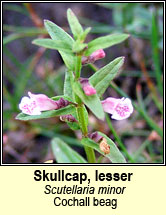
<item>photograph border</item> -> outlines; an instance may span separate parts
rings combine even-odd
[[[166,166],[165,157],[166,152],[165,147],[165,75],[163,72],[163,82],[164,86],[163,91],[163,119],[163,163],[132,163],[127,164],[129,163],[122,164],[118,163],[98,164],[94,163],[90,164],[91,163],[87,164],[73,163],[75,164],[69,163],[50,164],[42,163],[33,163],[35,164],[27,163],[3,163],[3,88],[3,63],[1,65],[1,144],[1,155],[0,166],[46,166],[94,166],[98,167],[99,166]],[[146,1],[101,1],[78,1],[74,2],[70,1],[25,1],[1,1],[1,44],[3,44],[3,29],[2,31],[3,23],[3,3],[110,3],[159,3],[163,3],[163,52],[164,72],[165,70],[165,1],[150,1],[152,2]],[[1,46],[1,62],[3,62],[3,50],[3,46]]]

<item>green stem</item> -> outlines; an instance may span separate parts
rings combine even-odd
[[[84,108],[83,110],[84,105],[82,103],[82,105],[77,107],[77,112],[78,118],[82,133],[84,137],[87,137],[88,133],[88,129],[86,123],[84,115]]]
[[[87,137],[88,133],[88,130],[86,120],[84,113],[84,105],[79,97],[75,94],[74,93],[75,100],[77,104],[78,104],[76,108],[78,119],[82,134],[85,137]],[[92,148],[85,146],[84,145],[84,149],[87,157],[88,163],[96,163],[96,160],[94,150]],[[81,62],[82,56],[77,55],[76,58],[75,76],[75,78],[76,81],[80,78],[81,72],[82,63]],[[70,72],[70,77],[72,74],[72,72]]]
[[[89,67],[95,72],[97,72],[98,68],[93,64],[89,64]]]
[[[84,145],[84,150],[85,150],[88,162],[89,163],[96,163],[95,153],[94,152],[93,148],[92,148],[85,146]]]
[[[87,137],[88,133],[88,130],[86,120],[84,114],[84,105],[82,103],[81,99],[76,95],[75,94],[76,103],[77,101],[78,105],[76,109],[77,111],[78,119],[81,130],[84,137]],[[96,160],[94,150],[92,148],[85,146],[84,145],[84,150],[85,150],[88,162],[89,163],[96,163]]]
[[[75,73],[75,77],[77,81],[80,77],[81,72],[82,62],[81,61],[82,57],[78,55],[76,59],[76,64]]]

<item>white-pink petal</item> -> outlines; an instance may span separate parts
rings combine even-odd
[[[41,114],[40,110],[37,106],[36,102],[32,99],[28,97],[23,97],[21,100],[20,105],[19,103],[19,108],[24,114],[31,115],[39,115]]]
[[[133,111],[133,107],[130,99],[128,98],[124,98],[118,99],[110,97],[106,99],[107,100],[102,101],[102,104],[104,111],[109,113],[112,114],[111,118],[114,119],[118,120],[122,120],[127,118],[131,115]]]
[[[111,97],[108,98],[103,101],[101,101],[104,111],[110,114],[113,114],[114,112],[114,110],[116,106],[120,101],[122,99],[118,99]]]
[[[28,92],[29,97],[23,97],[19,105],[19,109],[25,114],[32,115],[40,115],[42,110],[43,111],[58,109],[58,105],[57,102],[51,99],[45,95],[43,94],[33,94],[30,92]]]
[[[40,111],[53,110],[58,108],[57,102],[51,99],[47,96],[43,94],[33,94],[30,92],[28,92],[28,96],[29,95],[31,99],[35,100],[36,103],[40,110]]]

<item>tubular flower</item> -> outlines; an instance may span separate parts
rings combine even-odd
[[[118,120],[122,120],[127,118],[131,115],[133,111],[133,107],[130,99],[128,98],[124,98],[124,97],[120,99],[117,99],[115,98],[110,97],[108,98],[103,101],[102,100],[102,105],[105,112],[112,114],[111,118],[114,119]]]
[[[100,49],[94,52],[89,56],[88,57],[84,56],[82,58],[82,64],[84,65],[85,64],[94,63],[96,61],[105,57],[105,53],[103,49]]]
[[[96,89],[91,86],[88,79],[86,78],[81,78],[80,81],[82,88],[85,94],[88,96],[96,94]]]
[[[67,106],[70,103],[62,98],[60,100],[56,101],[53,100],[46,96],[47,95],[41,94],[33,94],[30,92],[28,92],[29,97],[23,97],[19,105],[19,109],[25,114],[32,115],[40,115],[41,113],[41,111],[46,111],[50,110],[59,109],[59,108]]]
[[[94,52],[90,55],[90,60],[89,58],[90,62],[94,62],[105,57],[105,53],[103,49],[100,49]]]

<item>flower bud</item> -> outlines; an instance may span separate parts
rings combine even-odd
[[[96,94],[96,89],[92,87],[89,83],[89,80],[86,78],[81,78],[80,81],[82,88],[84,92],[87,96],[90,96]]]
[[[115,98],[110,97],[101,102],[104,110],[106,112],[112,114],[111,118],[114,119],[118,120],[122,120],[127,118],[131,115],[133,111],[133,107],[130,99],[128,98],[124,98],[124,97],[120,99],[117,99]]]
[[[105,53],[103,49],[100,49],[94,52],[90,55],[89,60],[90,62],[94,62],[105,57]]]
[[[99,132],[94,132],[90,134],[87,136],[94,141],[97,142],[99,142],[103,137],[102,136],[97,133]]]
[[[65,107],[69,105],[69,101],[62,98],[61,98],[57,101],[56,102],[58,106],[57,110],[58,109]]]
[[[83,56],[82,59],[82,65],[86,64],[93,63],[96,61],[105,57],[105,53],[103,49],[100,49],[94,52],[89,56]]]
[[[101,141],[99,146],[101,151],[105,154],[105,155],[110,153],[110,148],[109,144],[108,144],[106,139],[103,137]]]
[[[60,120],[64,122],[77,122],[77,121],[74,117],[74,115],[73,117],[70,113],[70,115],[66,115],[60,116]]]

